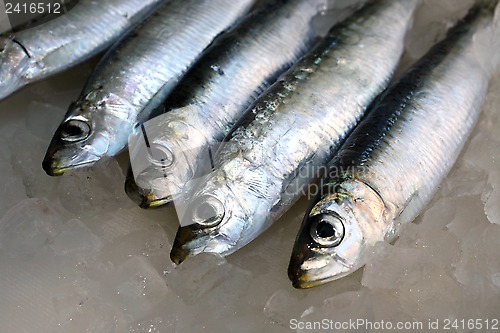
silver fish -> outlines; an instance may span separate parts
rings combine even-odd
[[[0,38],[0,100],[4,98],[25,85],[62,71],[95,55],[109,47],[116,39],[129,29],[140,22],[148,16],[160,0],[111,0],[105,1],[81,0],[74,8],[62,16],[31,29],[25,30]]]
[[[412,221],[424,207],[454,163],[475,123],[480,111],[480,104],[486,93],[489,74],[475,56],[473,37],[492,21],[492,11],[487,8],[474,7],[467,16],[448,32],[446,39],[436,45],[379,97],[367,115],[345,142],[331,163],[329,177],[320,184],[321,192],[312,202],[298,234],[292,254],[288,272],[294,286],[298,288],[309,288],[348,275],[365,264],[367,252],[376,242],[393,239],[400,225]]]
[[[247,17],[238,27],[218,40],[190,70],[167,99],[160,111],[170,111],[147,122],[135,130],[129,139],[129,150],[134,174],[130,172],[126,184],[127,192],[132,199],[137,198],[143,208],[156,207],[169,203],[182,192],[186,183],[204,172],[211,164],[209,158],[211,154],[254,100],[287,69],[300,58],[315,41],[315,33],[311,20],[327,8],[327,0],[279,0]]]
[[[325,39],[261,97],[217,153],[214,171],[202,178],[178,230],[171,254],[172,261],[178,263],[191,256],[204,252],[214,252],[227,256],[252,241],[282,215],[303,193],[308,184],[317,177],[316,171],[329,161],[343,140],[361,118],[369,104],[387,85],[403,50],[405,34],[410,25],[416,5],[415,1],[383,1],[372,2],[340,24],[332,28]]]
[[[71,106],[53,137],[42,165],[45,171],[50,175],[60,175],[69,169],[92,165],[104,156],[113,156],[126,147],[128,137],[136,122],[147,119],[149,113],[160,104],[176,83],[214,38],[237,21],[251,6],[254,0],[173,0],[162,5],[139,27],[130,33],[109,51],[99,63],[86,84],[78,100]]]

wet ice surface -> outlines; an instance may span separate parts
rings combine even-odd
[[[104,161],[91,170],[75,171],[58,178],[47,177],[41,168],[41,161],[53,131],[62,117],[69,102],[76,97],[90,68],[88,64],[26,89],[0,104],[0,227],[0,332],[290,332],[290,323],[324,320],[345,321],[363,318],[372,321],[421,321],[425,325],[431,319],[500,319],[500,113],[500,75],[493,81],[479,122],[457,163],[430,204],[414,223],[404,226],[399,239],[393,244],[380,244],[373,250],[371,263],[350,276],[326,285],[308,290],[293,290],[286,274],[291,247],[307,202],[302,200],[260,238],[226,259],[207,254],[196,257],[175,268],[168,256],[178,222],[173,208],[151,211],[140,210],[124,195],[123,186],[126,156]],[[444,5],[435,16],[457,17],[463,8]],[[424,39],[417,48],[410,40],[410,53],[414,55],[427,47]],[[446,24],[446,20],[436,24],[434,16],[427,19],[437,25]],[[459,326],[455,331],[469,332]],[[416,20],[424,27],[428,22]]]

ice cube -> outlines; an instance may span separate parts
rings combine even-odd
[[[131,207],[132,204],[124,193],[123,188],[124,175],[122,170],[118,164],[114,159],[101,160],[101,161],[91,168],[83,169],[77,169],[66,173],[60,180],[57,189],[61,203],[67,210],[73,213],[78,217],[85,216],[89,218],[97,218],[106,211],[114,211],[122,207]]]
[[[257,332],[276,333],[285,333],[290,332],[290,328],[285,328],[281,326],[265,320],[260,314],[256,314],[238,313],[237,317],[235,315],[209,320],[208,322],[198,323],[193,320],[193,326],[188,330],[181,331],[182,333],[199,332],[216,333],[216,332],[239,333],[253,333]]]
[[[0,175],[0,180],[2,184],[0,188],[0,217],[3,216],[6,211],[22,200],[27,199],[26,190],[22,182],[21,178],[14,175],[10,176],[4,173]]]
[[[57,314],[53,319],[53,324],[47,332],[97,332],[116,333],[125,332],[128,325],[133,319],[121,311],[120,308],[109,303],[97,296],[87,295],[83,289],[80,293],[74,292],[71,294],[58,294],[57,292],[52,301],[57,310]]]
[[[285,290],[277,290],[269,299],[265,305],[263,310],[265,315],[274,323],[278,324],[285,327],[289,327],[290,321],[294,318],[299,318],[301,314],[304,310],[299,305],[301,298],[297,292],[293,292]]]
[[[412,317],[404,312],[401,306],[400,300],[398,296],[398,291],[393,291],[380,290],[376,291],[371,291],[370,296],[373,309],[373,316],[375,321],[382,321],[394,323],[401,322],[410,322],[414,321]]]
[[[448,230],[436,230],[432,224],[416,224],[410,223],[402,227],[399,239],[395,243],[396,247],[422,249],[422,255],[424,255],[427,261],[431,262],[437,266],[451,270],[453,264],[457,261],[460,254],[460,243],[455,235]]]
[[[479,196],[473,196],[469,197],[464,197],[456,200],[455,204],[456,206],[456,213],[454,217],[447,227],[453,233],[460,239],[467,239],[475,228],[482,228],[485,223],[489,223],[484,212],[484,206]]]
[[[148,312],[147,316],[139,319],[130,324],[127,332],[136,333],[146,332],[149,333],[155,332],[159,333],[168,332],[191,332],[190,329],[193,321],[195,321],[196,316],[188,306],[186,306],[178,296],[172,293],[167,293],[163,298],[162,302],[156,305],[154,309]]]
[[[489,186],[487,190],[483,193],[482,200],[484,203],[484,210],[486,215],[488,219],[491,223],[500,224],[500,172],[496,171],[498,172],[493,172],[489,175],[488,180]]]
[[[453,1],[431,1],[427,0],[419,7],[416,13],[413,27],[410,31],[407,40],[406,50],[413,59],[417,59],[424,55],[430,47],[438,41],[444,38],[447,29],[453,25],[455,21],[464,15],[472,4],[472,0],[467,0],[459,2]]]
[[[167,283],[171,290],[182,299],[185,304],[189,306],[192,312],[196,314],[197,322],[202,323],[213,320],[217,318],[226,318],[233,315],[241,307],[249,310],[247,300],[244,296],[250,290],[249,287],[252,276],[249,271],[241,269],[230,264],[223,258],[215,254],[205,253],[196,256],[187,260],[177,267],[166,274]],[[259,313],[263,310],[261,307]]]
[[[462,247],[462,254],[460,260],[456,266],[455,277],[463,286],[462,296],[460,302],[461,307],[459,315],[478,316],[482,318],[492,318],[497,317],[500,306],[500,291],[496,283],[496,278],[500,270],[500,261],[498,254],[500,247],[498,240],[500,236],[500,225],[485,223],[471,230],[468,236],[464,239]]]
[[[134,319],[138,319],[145,316],[149,313],[161,302],[168,292],[167,287],[162,275],[149,263],[148,259],[142,256],[133,256],[114,268],[101,277],[101,295],[111,302],[122,311]]]
[[[59,259],[55,257],[48,247],[43,247],[38,249],[32,258],[22,260],[18,257],[9,257],[5,250],[0,253],[0,261],[2,265],[0,272],[0,286],[9,286],[0,288],[0,312],[2,319],[2,332],[36,332],[49,333],[55,331],[54,320],[58,316],[51,300],[59,286],[72,280],[74,276],[66,274],[68,267],[61,263]]]
[[[475,277],[491,277],[500,272],[500,259],[498,255],[500,248],[498,241],[498,237],[500,237],[500,226],[493,224],[485,224],[481,227],[474,228],[469,234],[468,238],[463,241],[462,248],[462,255],[456,269],[456,276],[459,282],[465,285],[471,284]]]
[[[412,284],[421,277],[422,267],[424,263],[424,253],[421,249],[396,247],[385,242],[379,242],[373,248],[368,255],[368,262],[365,267],[362,282],[363,285],[373,290],[382,289],[398,289]]]
[[[460,161],[453,169],[445,180],[441,185],[442,191],[438,194],[442,198],[449,198],[465,196],[480,195],[484,190],[487,183],[488,175],[483,169],[476,166],[467,161]]]
[[[32,258],[45,244],[52,242],[61,229],[63,221],[61,210],[46,200],[42,199],[27,199],[22,201],[10,209],[3,217],[0,221],[0,244],[6,253],[24,260]]]
[[[302,314],[299,320],[311,326],[303,326],[298,328],[296,332],[307,332],[324,330],[328,330],[337,332],[350,331],[349,329],[345,330],[340,327],[334,327],[335,323],[355,321],[358,319],[374,322],[374,315],[370,292],[364,289],[359,291],[346,292],[330,298],[325,299],[322,305],[309,308]],[[362,327],[360,331],[366,331]]]
[[[50,245],[51,248],[56,255],[65,256],[75,256],[81,257],[98,251],[102,247],[102,243],[99,238],[92,233],[79,219],[72,219],[64,224],[60,229],[60,232]]]
[[[215,289],[221,286],[223,281],[225,285],[230,282],[238,282],[239,286],[233,291],[239,294],[245,288],[247,280],[249,280],[249,273],[230,264],[222,257],[216,254],[208,253],[203,253],[187,260],[166,275],[168,285],[188,304],[192,304],[197,302]],[[238,281],[234,281],[236,277]]]
[[[129,234],[115,238],[112,242],[106,245],[102,250],[99,257],[103,262],[118,265],[133,256],[143,256],[149,259],[149,262],[159,271],[163,272],[163,271],[169,263],[168,252],[169,247],[164,232],[160,227],[152,229],[147,229],[131,232]]]
[[[0,180],[3,186],[0,189],[0,217],[4,214],[6,210],[22,200],[27,198],[26,191],[21,178],[17,173],[15,173],[10,162],[10,151],[8,141],[3,139],[0,135]]]
[[[26,132],[43,141],[47,146],[50,141],[61,120],[62,120],[66,110],[52,104],[37,101],[33,101],[29,107],[25,118]]]
[[[23,183],[26,189],[26,193],[28,197],[43,197],[52,198],[55,196],[55,192],[59,179],[48,176],[42,169],[41,164],[47,148],[47,142],[38,138],[31,134],[29,130],[23,125],[16,130],[15,134],[16,140],[10,141],[11,157],[11,161],[14,172],[22,177]],[[43,132],[43,130],[38,131]]]
[[[481,169],[488,173],[499,169],[498,168],[500,157],[500,138],[493,138],[490,132],[484,131],[479,131],[474,134],[469,142],[463,155],[463,159],[473,167]],[[499,130],[492,129],[490,131],[497,131]]]
[[[417,278],[405,287],[398,290],[398,295],[403,311],[414,318],[425,320],[429,318],[436,318],[441,319],[448,318],[449,315],[458,312],[458,302],[461,289],[461,285],[451,276],[445,270],[430,264],[424,266]]]

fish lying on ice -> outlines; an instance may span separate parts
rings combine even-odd
[[[146,18],[161,0],[110,0],[104,1],[82,0],[64,15],[36,27],[0,37],[0,100],[26,85],[69,68],[105,50],[126,31]]]
[[[127,194],[144,208],[160,206],[169,203],[183,191],[186,183],[202,174],[211,166],[210,156],[251,103],[284,71],[294,63],[311,47],[316,38],[312,20],[327,8],[328,0],[278,0],[247,17],[237,28],[216,41],[198,62],[192,67],[160,108],[165,114],[153,118],[135,129],[129,139],[129,149],[133,171],[129,173],[126,185]]]
[[[331,159],[343,140],[361,118],[371,101],[386,87],[403,51],[405,33],[411,24],[417,1],[384,1],[372,2],[330,30],[325,39],[264,94],[248,112],[217,153],[214,170],[200,179],[177,233],[171,254],[172,260],[177,263],[202,252],[215,252],[226,256],[249,243],[265,230],[299,198],[308,184],[317,177],[316,170],[327,163]]]
[[[255,0],[172,0],[163,4],[141,25],[129,33],[103,57],[88,80],[78,100],[70,106],[61,124],[55,133],[42,164],[45,171],[50,175],[59,175],[70,169],[92,165],[104,156],[113,156],[125,148],[129,134],[137,121],[147,119],[149,113],[162,102],[181,77],[217,35],[235,23],[252,5]]]
[[[412,221],[429,201],[439,184],[452,167],[479,115],[481,101],[485,96],[489,77],[491,73],[477,52],[479,33],[486,33],[493,17],[492,6],[471,8],[468,15],[448,32],[446,39],[436,45],[378,98],[367,115],[344,143],[330,165],[329,177],[321,182],[320,192],[312,202],[303,222],[294,245],[288,272],[294,286],[298,288],[308,288],[334,280],[349,274],[364,265],[367,253],[376,242],[393,239],[400,225]]]

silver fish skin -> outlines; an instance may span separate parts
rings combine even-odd
[[[295,66],[264,95],[256,102],[218,152],[214,170],[200,181],[177,233],[170,258],[177,263],[202,252],[214,252],[224,255],[230,254],[247,244],[263,232],[287,210],[305,192],[307,185],[317,177],[316,171],[330,160],[344,139],[361,118],[371,101],[386,87],[402,53],[406,31],[410,27],[417,2],[413,1],[373,1],[328,32],[327,37],[307,56]]]
[[[235,23],[252,5],[254,0],[172,0],[160,6],[142,25],[132,31],[103,57],[88,80],[78,100],[71,105],[61,124],[55,133],[42,165],[45,171],[50,175],[59,175],[70,169],[92,165],[103,157],[115,155],[126,147],[128,137],[136,123],[147,118],[149,113],[161,103],[176,84],[180,78],[218,35]]]
[[[0,100],[26,85],[64,70],[88,59],[109,47],[114,42],[124,33],[147,17],[161,0],[109,0],[105,1],[81,0],[77,5],[65,14],[55,19],[33,28],[17,32],[0,38]]]
[[[232,31],[216,41],[204,55],[189,71],[159,110],[155,112],[168,112],[147,122],[134,130],[129,139],[129,150],[131,158],[131,165],[135,167],[133,175],[127,179],[126,190],[131,198],[137,198],[142,208],[157,207],[169,203],[182,192],[186,183],[206,171],[211,165],[210,156],[251,103],[285,71],[311,48],[316,39],[315,32],[311,21],[327,8],[327,0],[278,0],[264,7],[248,17]],[[143,132],[147,134],[148,146],[146,146]],[[145,160],[147,164],[143,168],[139,168]]]
[[[490,73],[476,56],[474,39],[492,22],[492,10],[478,6],[471,9],[468,15],[451,29],[444,40],[436,45],[379,97],[364,119],[351,134],[329,166],[329,177],[321,182],[321,192],[311,203],[295,242],[288,271],[289,277],[296,288],[310,288],[345,276],[365,265],[367,253],[376,242],[393,239],[400,225],[412,221],[426,205],[457,158],[479,115],[481,102],[486,93]]]

